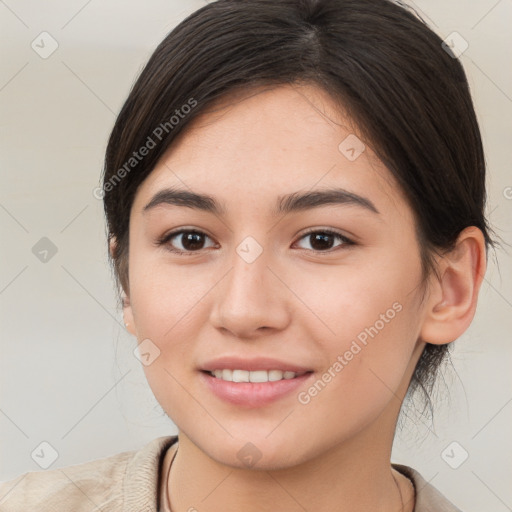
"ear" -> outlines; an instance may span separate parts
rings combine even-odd
[[[132,309],[129,297],[124,290],[121,290],[122,301],[123,307],[123,317],[126,328],[132,335],[137,336],[135,326]],[[116,248],[116,241],[115,237],[111,237],[109,244],[109,251],[112,258],[114,257]]]
[[[420,338],[425,342],[438,345],[450,343],[462,335],[469,326],[475,314],[479,290],[486,270],[486,254],[485,241],[481,230],[473,225],[464,229],[459,235],[455,246],[453,250],[440,256],[438,262],[440,279],[432,277],[424,320],[420,334]]]
[[[130,302],[129,297],[123,294],[123,317],[126,329],[133,335],[137,337],[137,333],[135,327],[133,312]]]

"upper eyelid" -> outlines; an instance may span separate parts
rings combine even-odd
[[[192,232],[207,236],[212,239],[214,238],[204,231],[196,228],[179,228],[174,231],[169,232],[160,237],[160,240],[168,239],[183,233]],[[350,239],[350,237],[340,232],[334,228],[326,228],[318,227],[320,228],[313,227],[315,228],[310,228],[299,236],[301,238],[309,234],[317,232],[326,232],[337,235],[344,238]]]
[[[312,227],[314,228],[309,228],[304,232],[296,237],[296,241],[300,240],[305,237],[313,233],[320,232],[325,232],[343,239],[345,244],[355,244],[352,238],[340,232],[334,228]],[[204,235],[216,243],[214,239],[207,233],[202,230],[195,228],[186,228],[179,228],[166,234],[159,238],[159,243],[167,243],[176,236],[192,232]],[[176,252],[185,252],[190,253],[199,252],[202,250],[194,251],[184,251],[176,248]],[[313,251],[316,252],[329,252],[327,251]]]

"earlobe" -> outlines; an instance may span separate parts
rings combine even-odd
[[[486,254],[485,241],[481,230],[473,226],[466,228],[460,233],[455,246],[450,252],[443,254],[438,261],[440,279],[433,280],[431,286],[431,292],[427,303],[424,320],[420,335],[422,340],[428,343],[441,345],[452,342],[461,336],[469,326],[475,314],[479,290],[486,270]]]
[[[111,258],[115,258],[115,251],[117,246],[117,242],[115,237],[111,237],[109,240],[109,250],[110,256]]]
[[[124,323],[127,331],[136,337],[136,332],[130,300],[128,296],[123,289],[121,291]],[[117,245],[116,237],[112,237],[109,242],[109,250],[111,258],[115,258],[115,252]]]
[[[131,304],[129,299],[124,293],[122,298],[123,302],[123,315],[125,326],[128,332],[135,336],[137,335],[136,333],[135,326]]]

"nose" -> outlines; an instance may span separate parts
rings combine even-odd
[[[276,267],[267,255],[270,251],[264,251],[256,260],[249,263],[235,252],[231,261],[231,267],[228,273],[216,287],[210,320],[215,327],[238,338],[251,339],[257,338],[263,334],[284,329],[290,322],[292,292],[286,286],[286,278],[272,267]]]

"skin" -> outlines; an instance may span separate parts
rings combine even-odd
[[[425,289],[421,285],[421,263],[413,213],[391,174],[377,158],[369,146],[352,162],[337,148],[343,139],[358,132],[326,93],[310,84],[257,89],[248,95],[205,112],[188,125],[138,190],[130,214],[129,287],[124,314],[128,329],[141,341],[149,338],[161,355],[143,369],[159,403],[179,429],[179,448],[166,486],[174,512],[196,509],[202,511],[239,510],[392,511],[413,510],[415,493],[408,479],[390,467],[390,457],[398,411],[425,343],[450,343],[463,333],[472,320],[485,267],[485,247],[481,231],[472,226],[463,231],[453,252],[436,257],[441,279],[430,278]],[[299,402],[297,391],[263,407],[245,408],[224,402],[208,390],[199,378],[198,367],[207,360],[223,355],[246,357],[266,356],[308,367],[315,372],[299,391],[307,391],[350,347],[354,339],[397,302],[402,308],[307,405]],[[353,204],[333,204],[278,216],[272,214],[278,195],[337,186],[371,200],[379,214]],[[142,211],[157,191],[170,186],[211,195],[226,208],[221,216],[174,204]],[[158,247],[155,242],[167,233],[183,227],[204,232],[203,245],[191,255],[175,254],[169,250],[189,248],[181,235]],[[351,246],[335,236],[330,237],[332,249],[321,251],[305,233],[308,228],[333,229],[354,242]],[[235,250],[246,236],[252,236],[264,250],[256,260],[248,264]],[[236,454],[248,442],[255,445],[261,457],[255,466],[249,468]]]

